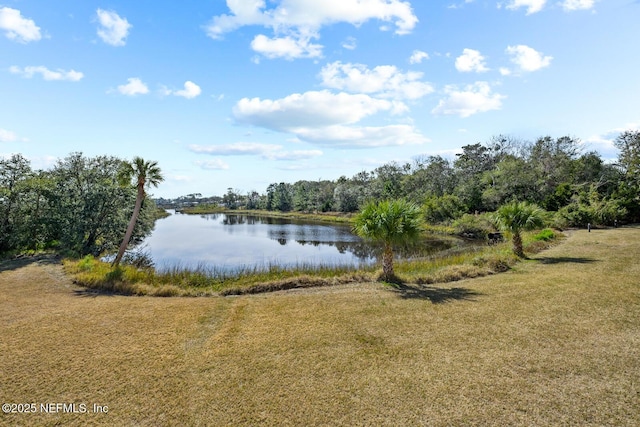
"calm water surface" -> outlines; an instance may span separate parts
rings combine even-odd
[[[271,264],[287,267],[298,265],[356,265],[372,263],[381,252],[379,248],[351,233],[349,225],[322,224],[248,215],[224,214],[190,215],[171,212],[172,216],[157,221],[154,231],[141,245],[149,253],[157,268],[209,266],[231,270],[248,266],[266,267]],[[452,243],[439,240],[427,240],[410,249],[401,256],[424,256],[451,247]]]

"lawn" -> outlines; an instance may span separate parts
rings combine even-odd
[[[36,413],[0,413],[0,425],[230,426],[255,425],[376,425],[477,426],[640,425],[640,226],[615,229],[572,232],[562,243],[518,264],[510,272],[438,285],[406,285],[396,289],[376,282],[232,297],[185,298],[132,297],[93,293],[73,285],[59,264],[45,260],[0,262],[0,403],[36,404]]]

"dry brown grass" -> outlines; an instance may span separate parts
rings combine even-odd
[[[302,425],[426,425],[430,426],[509,425],[532,426],[569,425],[640,425],[640,247],[640,228],[575,232],[563,243],[502,274],[463,280],[442,286],[400,285],[394,288],[377,283],[346,285],[235,297],[177,298],[130,297],[93,294],[74,286],[58,266],[44,263],[0,263],[0,401],[20,403],[79,403],[108,405],[108,414],[0,414],[0,425],[137,425],[141,426]]]

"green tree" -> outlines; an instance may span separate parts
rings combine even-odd
[[[239,205],[241,201],[242,197],[239,190],[234,190],[233,188],[229,187],[226,194],[223,196],[222,201],[225,205],[227,209],[234,210],[238,209]]]
[[[518,257],[525,257],[523,249],[522,237],[521,232],[541,227],[545,224],[545,211],[540,208],[536,205],[528,202],[512,202],[502,206],[494,213],[494,220],[498,228],[503,231],[508,232],[512,235],[513,251]]]
[[[453,169],[449,161],[440,156],[419,156],[414,159],[411,173],[404,176],[402,184],[404,193],[408,199],[416,203],[420,204],[430,197],[440,197],[446,194],[451,194],[454,190],[455,186]]]
[[[482,195],[482,203],[485,209],[492,211],[503,204],[511,200],[531,197],[535,192],[534,175],[530,165],[523,159],[507,154],[490,170],[483,173],[482,177],[485,185]]]
[[[535,198],[536,202],[542,203],[553,195],[559,185],[565,182],[572,182],[574,178],[575,172],[574,167],[580,153],[580,141],[571,137],[567,136],[554,139],[548,136],[538,139],[533,145],[530,150],[528,161],[534,173],[533,181],[535,182],[535,188],[532,194]]]
[[[158,166],[156,161],[146,161],[140,157],[135,157],[132,163],[125,162],[120,172],[120,178],[123,182],[127,180],[130,184],[132,177],[136,181],[137,195],[134,209],[122,242],[116,257],[113,262],[113,266],[118,266],[130,241],[144,200],[146,196],[145,187],[150,186],[157,187],[164,179],[161,170]]]
[[[451,221],[460,218],[465,212],[465,207],[461,200],[455,195],[447,194],[439,197],[437,196],[428,197],[423,204],[422,207],[425,220],[430,223],[439,223]]]
[[[282,212],[290,212],[293,208],[293,200],[292,185],[288,183],[281,182],[275,187],[274,198],[274,208]]]
[[[355,218],[353,230],[358,236],[383,243],[384,249],[382,264],[383,270],[381,280],[390,282],[397,281],[394,271],[393,258],[394,260],[393,246],[402,243],[415,239],[419,236],[421,229],[421,213],[418,206],[410,202],[402,200],[388,200],[377,202],[369,202]]]
[[[24,201],[25,185],[32,173],[29,161],[19,154],[15,154],[8,159],[0,159],[0,252],[16,248],[16,242],[17,238],[16,233],[24,219],[20,213]]]
[[[629,213],[629,219],[636,221],[640,220],[640,130],[627,130],[619,135],[614,142],[615,146],[620,150],[618,161],[619,166],[622,168],[624,175],[618,190],[618,196],[626,207]]]
[[[491,147],[487,147],[479,143],[471,145],[467,145],[462,147],[463,152],[456,154],[456,158],[454,162],[454,168],[457,184],[456,182],[455,194],[465,203],[468,211],[483,210],[485,208],[482,201],[482,194],[486,186],[482,179],[483,173],[492,170],[497,161],[494,151]]]
[[[67,157],[59,161],[50,173],[52,181],[51,187],[46,193],[48,211],[46,221],[52,238],[60,241],[62,247],[79,255],[98,255],[104,251],[117,249],[130,217],[130,207],[135,200],[136,192],[134,187],[122,187],[117,179],[124,160],[110,156],[100,156],[93,158],[86,158],[80,153],[73,153]],[[145,216],[144,221],[140,221],[134,237],[140,237],[148,233],[153,225],[153,221]]]

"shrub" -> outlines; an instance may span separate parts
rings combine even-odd
[[[487,234],[494,231],[492,223],[486,214],[478,215],[465,214],[454,222],[453,225],[455,232],[459,236],[478,239],[482,239],[486,238]]]
[[[537,234],[532,237],[534,241],[547,241],[552,240],[556,237],[554,231],[548,228],[542,230]]]
[[[77,267],[79,271],[92,271],[96,263],[94,257],[90,255],[87,255],[78,262]]]
[[[422,207],[423,215],[426,221],[430,223],[437,223],[446,222],[460,218],[464,213],[465,207],[462,201],[455,195],[444,195],[440,197],[434,196],[426,199]]]

